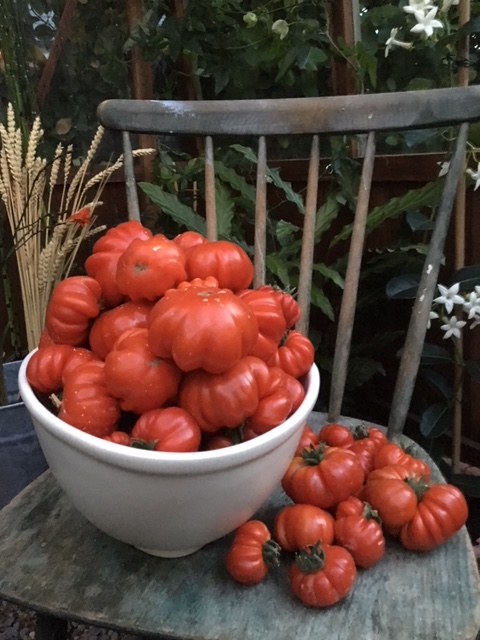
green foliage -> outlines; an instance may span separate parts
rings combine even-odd
[[[310,2],[276,0],[260,3],[253,0],[225,0],[221,1],[201,0],[185,3],[182,16],[175,16],[171,9],[171,3],[159,0],[145,0],[146,13],[126,44],[126,50],[135,43],[146,58],[158,68],[159,83],[157,89],[159,96],[165,98],[177,97],[185,93],[185,70],[198,99],[308,96],[328,94],[329,78],[330,43],[326,31],[326,17],[324,3],[317,0]]]

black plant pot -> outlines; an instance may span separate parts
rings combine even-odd
[[[21,401],[18,390],[18,372],[21,362],[17,361],[3,365],[3,372],[7,394],[8,404],[0,407],[0,509],[4,506],[26,486],[47,469],[47,464],[39,444],[30,415]]]

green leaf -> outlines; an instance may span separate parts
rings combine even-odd
[[[470,474],[450,474],[449,478],[449,482],[457,487],[464,494],[470,497],[476,498],[480,498],[480,477],[476,475]]]
[[[305,213],[305,208],[304,203],[302,197],[294,191],[290,183],[285,181],[281,178],[277,169],[272,170],[267,168],[267,175],[275,185],[278,188],[282,190],[288,200],[296,205],[297,208],[300,213]]]
[[[318,288],[313,282],[311,293],[311,304],[321,310],[323,314],[333,322],[334,320],[334,312],[331,303],[325,295],[322,289]]]
[[[417,292],[419,281],[419,276],[415,274],[406,274],[392,278],[389,280],[386,286],[386,296],[390,299],[414,299]]]
[[[177,196],[166,192],[160,186],[140,181],[139,186],[146,195],[150,198],[152,202],[160,207],[162,211],[171,217],[174,221],[190,230],[206,235],[206,227],[204,218],[196,213],[189,207],[178,200]]]
[[[328,266],[323,263],[314,263],[312,267],[313,270],[319,273],[335,283],[338,286],[342,289],[344,288],[344,280],[338,271]]]
[[[428,407],[422,415],[420,422],[420,431],[425,437],[432,438],[436,438],[442,435],[451,427],[452,421],[452,411],[448,406],[442,403],[437,403]]]
[[[423,346],[420,364],[433,366],[437,365],[448,364],[452,362],[452,358],[448,350],[444,348],[434,344],[429,343],[425,343]]]
[[[437,205],[441,196],[442,185],[440,181],[427,184],[417,189],[410,190],[402,196],[390,199],[386,204],[378,206],[371,210],[367,219],[367,234],[377,228],[385,221],[389,219],[393,219],[405,213],[406,211],[423,207],[433,207]],[[339,242],[348,238],[351,234],[353,223],[345,226],[341,232],[332,240],[331,247]]]
[[[234,202],[230,193],[226,187],[219,180],[215,180],[215,199],[217,219],[217,229],[219,238],[226,239],[230,239],[232,232],[232,222],[234,215]]]
[[[215,175],[224,182],[228,183],[231,187],[239,193],[247,206],[249,205],[249,211],[253,212],[255,208],[256,194],[256,190],[254,186],[250,184],[248,184],[244,177],[240,176],[234,169],[227,167],[222,161],[215,161]]]
[[[480,382],[480,362],[478,361],[466,360],[465,363],[465,367],[468,373],[471,377],[471,378],[477,382]]]
[[[444,399],[448,400],[452,399],[453,395],[453,389],[452,385],[447,382],[446,378],[436,371],[430,368],[425,367],[420,369],[421,376],[429,387],[440,394]]]
[[[371,358],[363,357],[351,357],[350,360],[347,381],[349,388],[354,388],[362,386],[377,374],[385,375],[385,371],[383,365]]]
[[[267,176],[276,187],[282,190],[288,200],[296,205],[297,208],[300,213],[304,213],[304,205],[302,197],[294,191],[290,183],[285,181],[280,177],[278,169],[271,169],[267,167]],[[253,164],[257,164],[257,157],[252,148],[238,144],[234,144],[230,146],[241,154],[246,159]]]
[[[460,290],[465,291],[470,291],[474,289],[474,287],[480,285],[480,265],[478,264],[464,267],[456,271],[452,277],[452,282],[456,282],[460,283]]]
[[[289,269],[289,265],[276,254],[269,254],[266,258],[266,266],[280,281],[283,287],[288,289],[290,286]]]
[[[328,195],[326,200],[318,210],[316,215],[315,232],[315,240],[317,244],[325,231],[329,229],[332,223],[336,218],[340,209],[340,204],[334,194]]]
[[[275,234],[277,239],[282,246],[286,246],[290,241],[292,237],[295,233],[299,231],[299,227],[290,222],[283,220],[278,220],[275,225]]]
[[[406,220],[412,231],[417,231],[432,230],[434,227],[434,223],[429,218],[419,211],[409,211],[406,216]]]

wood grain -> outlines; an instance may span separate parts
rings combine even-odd
[[[308,640],[323,637],[335,640],[473,640],[480,626],[480,608],[478,571],[465,527],[444,545],[430,553],[407,553],[395,540],[389,540],[385,557],[369,571],[359,571],[354,589],[345,600],[331,608],[322,610],[309,609],[293,598],[288,586],[287,571],[291,558],[284,557],[280,568],[255,587],[241,587],[228,577],[223,562],[231,534],[188,557],[177,559],[162,559],[149,556],[100,532],[75,511],[51,474],[46,472],[0,513],[0,596],[21,605],[66,618],[152,637],[191,640]],[[279,507],[289,502],[279,488],[257,515],[270,526]],[[316,429],[325,422],[325,415],[315,415],[310,422]]]

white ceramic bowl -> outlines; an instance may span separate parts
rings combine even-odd
[[[54,416],[37,398],[26,378],[26,367],[31,354],[23,362],[19,372],[19,390],[27,409],[31,414],[40,444],[53,474],[76,508],[96,527],[115,538],[159,557],[177,557],[187,555],[232,531],[250,518],[272,493],[280,481],[294,453],[304,426],[318,396],[320,383],[319,373],[315,364],[305,378],[306,397],[297,411],[282,424],[270,431],[247,442],[219,450],[190,453],[169,453],[148,451],[120,446],[82,432]]]

